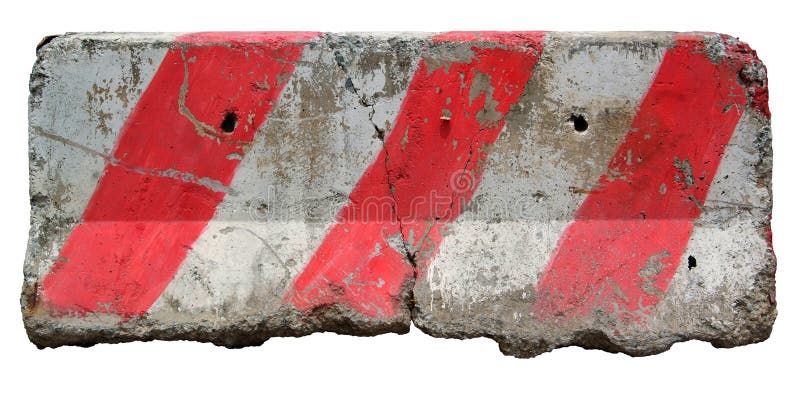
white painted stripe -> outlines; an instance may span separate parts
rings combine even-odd
[[[388,130],[398,112],[417,63],[415,58],[407,69],[396,66],[397,56],[390,51],[378,52],[372,47],[365,53],[353,51],[339,54],[347,60],[353,59],[344,72],[330,48],[306,48],[276,107],[260,130],[250,150],[244,157],[231,186],[234,192],[226,196],[215,217],[196,243],[173,280],[150,310],[151,318],[169,320],[176,312],[199,314],[222,318],[269,314],[278,308],[293,279],[304,269],[341,207],[347,202],[350,191],[383,147],[375,132],[372,122]],[[348,77],[358,93],[346,89]],[[359,96],[365,96],[372,107],[363,105]],[[276,215],[255,208],[260,204]]]
[[[555,33],[546,41],[543,55],[517,109],[512,109],[507,125],[489,156],[484,177],[469,209],[452,224],[438,254],[417,286],[416,298],[429,310],[444,309],[456,318],[462,310],[469,310],[472,305],[513,292],[522,299],[531,294],[562,233],[585,198],[585,193],[606,169],[608,161],[625,134],[661,62],[665,49],[663,43],[656,48],[625,48],[622,39],[616,43],[588,44],[579,48],[571,47]],[[587,131],[578,134],[569,120],[571,113],[584,114],[590,126]],[[497,311],[473,309],[471,313],[495,315]]]
[[[106,164],[105,157],[111,153],[123,124],[153,77],[167,50],[164,46],[150,40],[143,40],[155,45],[114,45],[104,41],[93,47],[82,45],[85,34],[60,37],[43,49],[57,51],[58,55],[49,54],[32,70],[48,76],[41,87],[40,99],[31,103],[29,118],[29,144],[31,159],[30,189],[37,195],[49,197],[42,209],[32,208],[32,242],[47,241],[47,247],[29,247],[27,258],[35,277],[43,277],[51,268],[66,238],[81,218]]]
[[[658,314],[666,315],[680,311],[686,316],[686,310],[680,310],[690,303],[706,303],[731,309],[735,300],[749,293],[754,282],[754,277],[764,268],[763,261],[770,252],[769,246],[756,225],[770,214],[770,197],[767,189],[757,184],[756,168],[760,158],[758,143],[759,133],[766,125],[763,121],[748,108],[742,116],[726,149],[714,181],[711,185],[703,213],[695,222],[695,227],[681,259],[681,264],[675,274],[664,300],[655,308]],[[689,271],[688,266],[689,255],[695,258],[697,266]],[[710,313],[698,310],[696,324],[701,317],[707,317]],[[727,302],[719,303],[720,294],[726,294]]]

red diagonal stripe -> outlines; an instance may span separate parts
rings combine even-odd
[[[486,153],[482,148],[495,141],[503,126],[505,115],[521,94],[538,59],[543,33],[482,33],[450,33],[435,37],[433,41],[490,41],[501,45],[497,47],[474,46],[466,56],[437,66],[423,58],[413,78],[392,130],[385,141],[385,148],[355,186],[350,195],[350,203],[338,213],[339,222],[331,228],[304,271],[297,277],[286,299],[300,309],[308,309],[316,306],[343,303],[369,316],[391,316],[397,313],[402,303],[398,297],[404,284],[413,274],[413,269],[406,261],[407,254],[412,254],[418,262],[430,259],[440,241],[442,225],[458,216],[479,182]],[[403,237],[413,241],[411,245],[403,246]]]
[[[247,145],[278,97],[302,52],[302,43],[317,33],[199,33],[181,36],[167,53],[154,77],[124,125],[112,155],[79,224],[74,229],[63,246],[58,259],[42,284],[43,301],[56,313],[111,312],[126,316],[144,313],[163,291],[186,256],[186,251],[200,235],[224,196]]]
[[[623,318],[638,319],[663,297],[676,270],[693,228],[693,221],[698,217],[728,142],[744,110],[747,99],[745,91],[736,80],[741,65],[734,61],[715,62],[708,58],[701,37],[678,36],[674,47],[668,50],[649,90],[642,102],[628,133],[611,160],[607,170],[575,215],[575,220],[564,232],[538,286],[535,312],[540,318],[585,316],[595,309],[602,309]]]

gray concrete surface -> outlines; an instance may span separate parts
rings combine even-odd
[[[492,337],[506,354],[525,358],[570,345],[644,356],[665,351],[674,343],[698,338],[721,348],[758,342],[768,338],[776,316],[774,260],[769,229],[772,204],[770,123],[753,96],[766,87],[766,74],[753,52],[739,51],[735,39],[712,34],[698,36],[704,43],[703,56],[720,68],[746,66],[735,71],[747,104],[725,106],[741,114],[720,153],[719,169],[709,177],[707,194],[673,275],[663,276],[667,286],[653,305],[636,308],[635,318],[619,318],[604,303],[585,315],[537,316],[538,285],[580,207],[594,191],[635,119],[667,52],[675,47],[675,33],[545,33],[539,48],[497,38],[470,41],[436,38],[435,34],[324,34],[299,43],[303,50],[274,105],[247,148],[215,212],[157,299],[142,313],[127,315],[99,310],[54,311],[42,286],[88,206],[106,166],[115,162],[115,148],[125,123],[169,52],[178,45],[174,34],[80,34],[57,36],[39,48],[32,74],[29,123],[31,225],[21,303],[24,322],[31,341],[41,347],[147,340],[197,340],[233,347],[261,344],[272,336],[300,336],[324,330],[356,335],[408,332],[411,323],[433,336],[451,338]],[[480,147],[486,158],[477,163],[471,197],[459,216],[434,224],[438,235],[415,234],[398,225],[403,262],[414,274],[395,278],[402,285],[391,295],[397,311],[375,316],[338,300],[307,308],[291,303],[289,293],[337,221],[336,214],[355,199],[351,193],[367,170],[390,151],[386,165],[418,157],[398,158],[390,145],[399,113],[415,113],[414,105],[402,106],[425,61],[428,75],[472,58],[480,48],[526,51],[538,61],[509,109],[494,119],[503,122],[497,139]],[[576,114],[588,121],[588,130],[576,131]],[[396,205],[398,189],[387,170],[388,184]],[[442,111],[442,118],[424,120],[449,122],[452,114]],[[676,219],[655,213],[650,220]],[[393,281],[383,276],[371,286]],[[485,88],[479,94],[497,94]]]

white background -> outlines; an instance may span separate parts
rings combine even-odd
[[[796,391],[797,362],[798,305],[797,186],[800,111],[797,96],[799,13],[787,5],[771,4],[767,1],[631,1],[615,3],[601,0],[578,4],[561,0],[505,2],[496,0],[460,1],[448,5],[438,1],[380,0],[365,2],[330,0],[317,5],[305,1],[267,2],[213,1],[171,2],[167,0],[93,1],[64,0],[57,2],[9,0],[1,8],[0,83],[0,148],[3,220],[0,229],[3,260],[0,275],[0,383],[3,391],[180,391],[392,391],[471,390],[493,392],[513,389],[520,391],[624,390],[649,391]],[[324,333],[301,338],[275,338],[260,347],[232,350],[192,342],[159,342],[38,350],[27,340],[21,319],[19,297],[28,227],[27,110],[28,76],[35,58],[33,49],[43,36],[71,31],[315,30],[325,31],[494,30],[643,30],[714,31],[736,35],[753,46],[768,68],[774,137],[774,243],[778,259],[778,318],[771,338],[764,343],[732,349],[716,349],[702,342],[679,343],[666,353],[641,359],[574,348],[557,350],[534,359],[521,360],[503,356],[489,338],[461,341],[430,338],[413,327],[411,334],[358,338]]]

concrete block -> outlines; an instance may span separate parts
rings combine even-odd
[[[457,32],[438,34],[330,34],[302,33],[66,34],[41,43],[31,78],[30,125],[31,228],[22,297],[22,313],[31,342],[41,347],[158,339],[207,341],[230,347],[261,344],[270,337],[329,331],[357,335],[407,332],[411,323],[437,338],[491,337],[506,354],[527,357],[571,344],[643,356],[664,351],[675,342],[698,338],[724,348],[766,340],[775,318],[774,257],[771,244],[771,147],[766,70],[749,46],[732,37],[710,33],[631,33]]]

